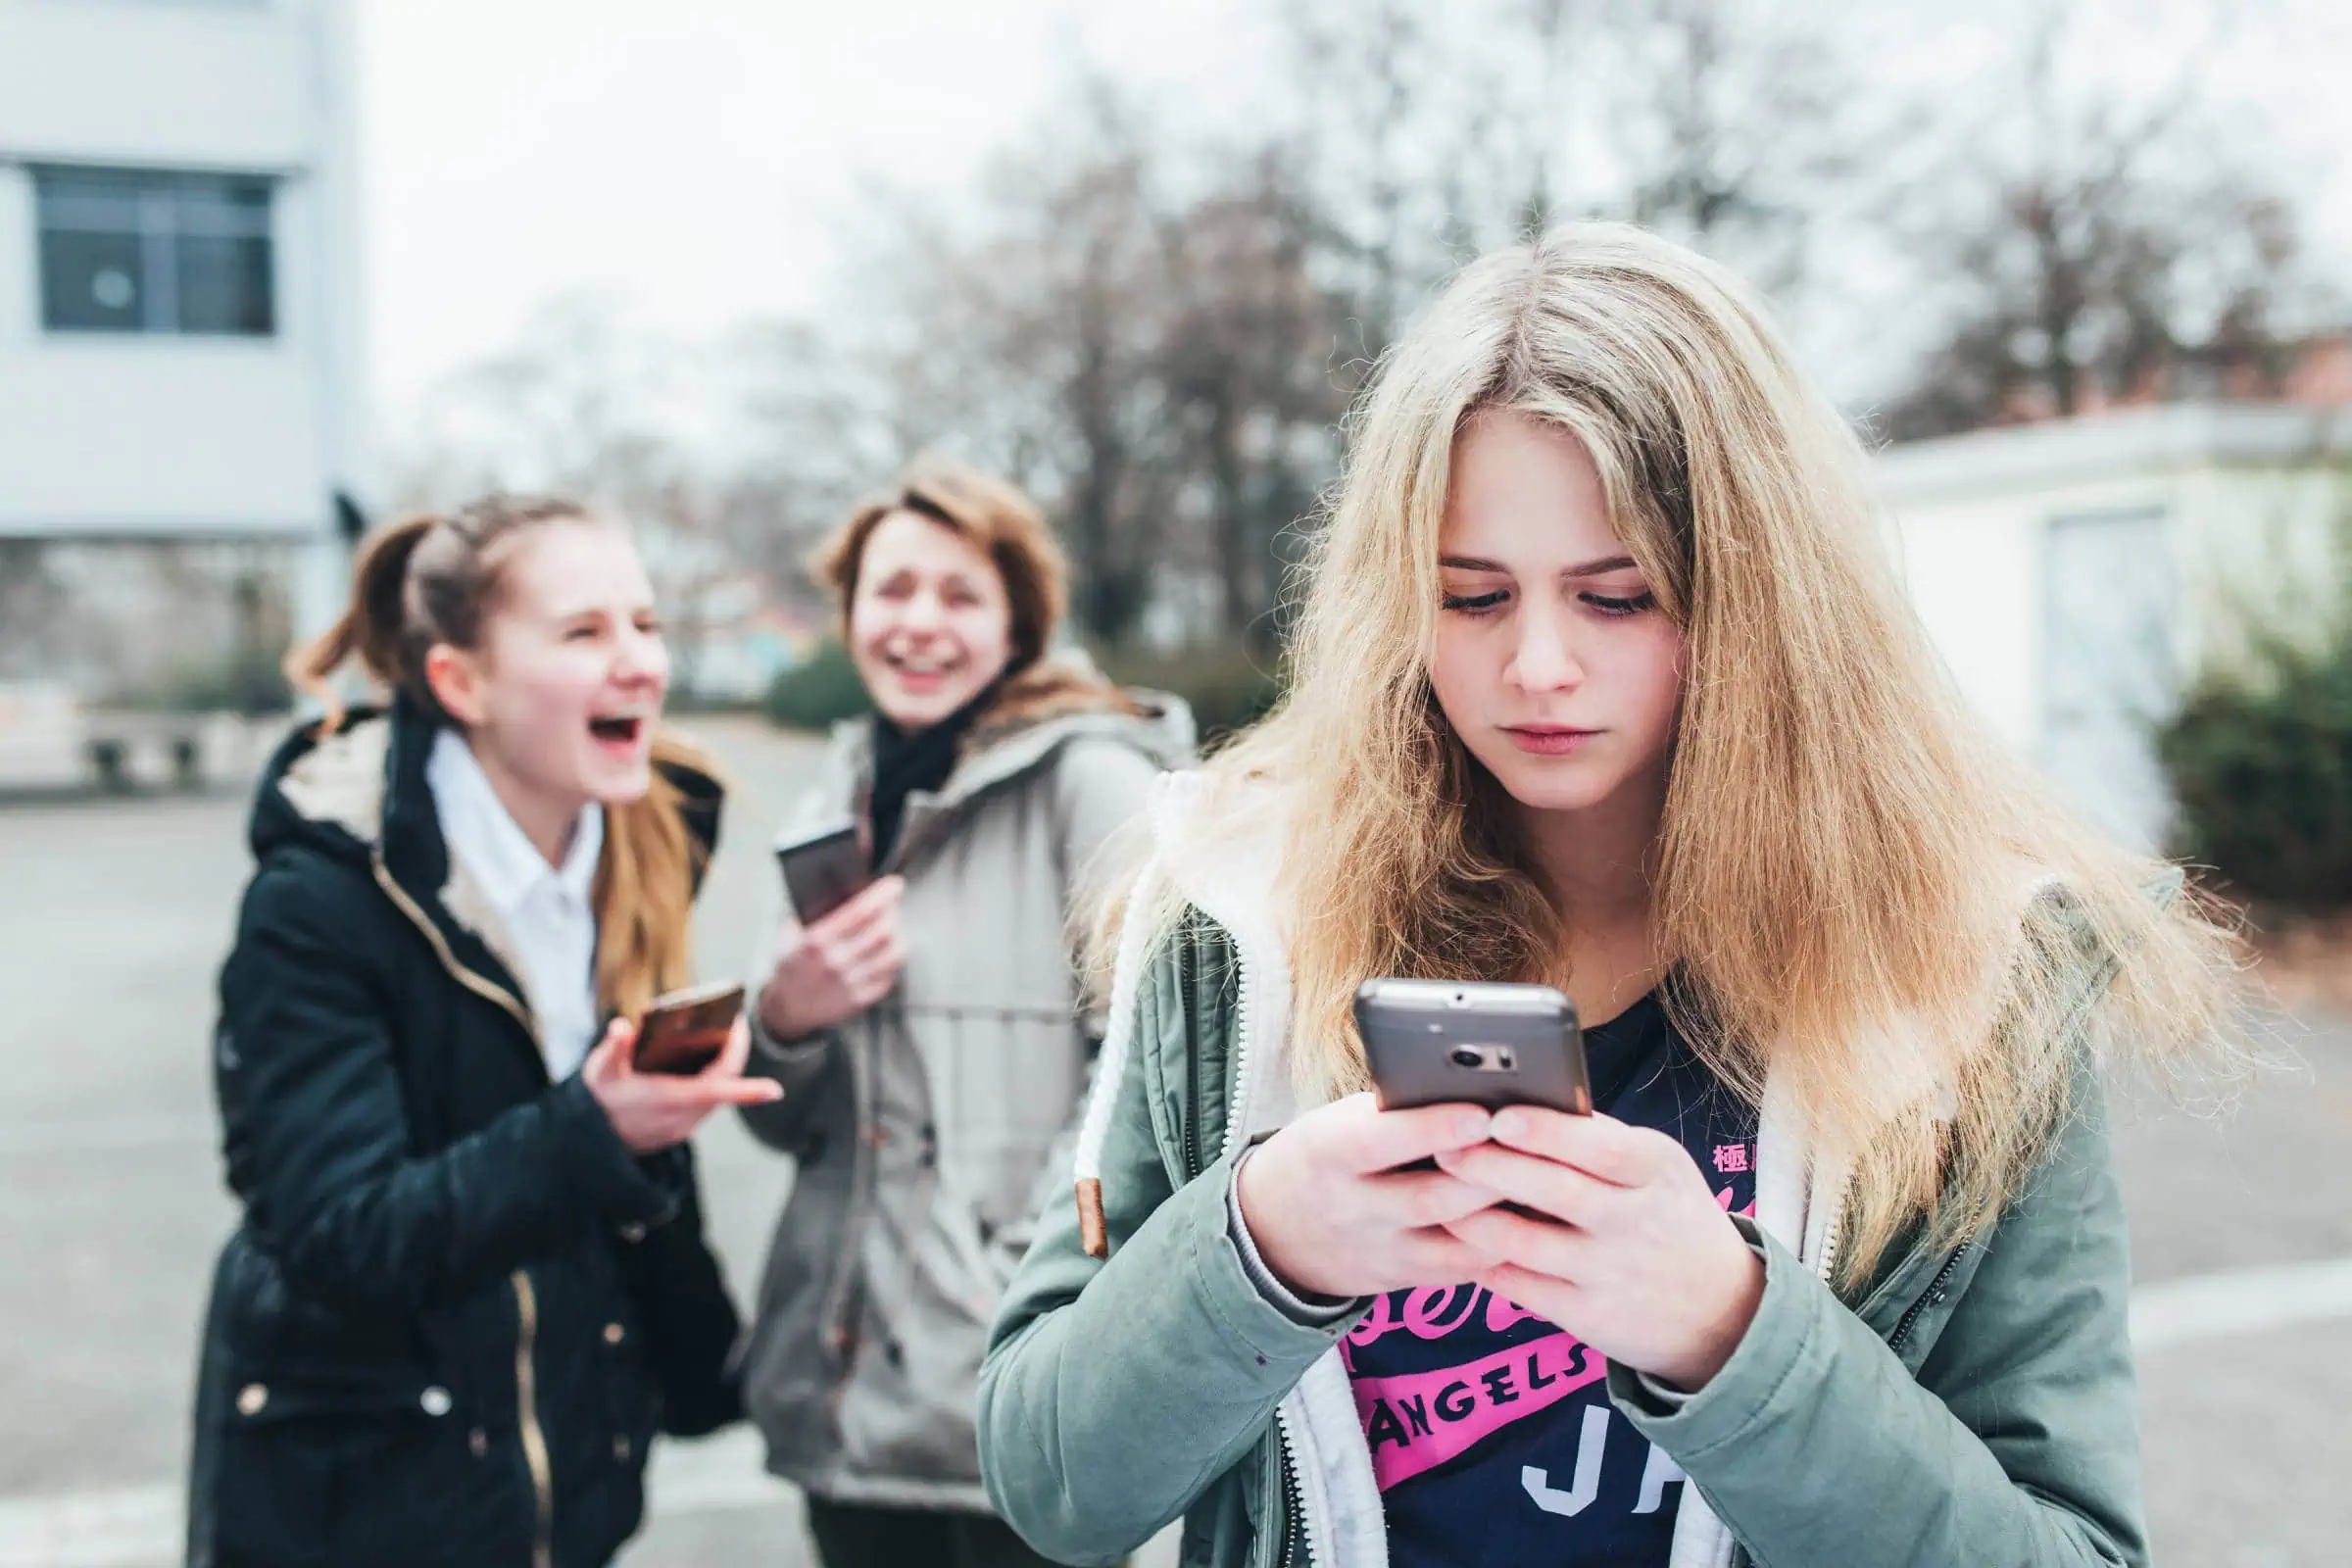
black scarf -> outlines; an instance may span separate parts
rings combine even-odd
[[[953,774],[962,743],[980,714],[998,697],[999,683],[993,683],[959,709],[934,725],[908,732],[877,711],[872,718],[873,774],[869,800],[872,867],[879,871],[900,836],[907,799],[914,791],[937,793]]]

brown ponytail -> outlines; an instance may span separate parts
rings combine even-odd
[[[355,657],[371,679],[390,688],[403,684],[402,650],[407,577],[416,549],[440,519],[428,514],[410,517],[376,530],[362,543],[354,564],[350,599],[343,612],[326,633],[290,651],[282,668],[295,689],[318,700],[324,710],[324,729],[339,729],[345,711],[331,677]]]
[[[284,668],[296,687],[323,704],[326,730],[341,727],[345,714],[331,679],[354,660],[372,681],[405,694],[447,724],[423,675],[425,657],[434,645],[478,649],[503,569],[536,529],[557,522],[597,524],[603,520],[578,503],[560,498],[493,496],[445,514],[423,514],[384,526],[363,543],[354,564],[351,597],[343,613],[324,634],[289,654]],[[682,818],[683,795],[662,770],[666,764],[714,773],[709,759],[673,733],[658,729],[652,746],[655,770],[647,796],[607,808],[605,844],[593,887],[599,929],[596,985],[600,1004],[634,1018],[658,995],[691,979],[691,906],[703,852]]]

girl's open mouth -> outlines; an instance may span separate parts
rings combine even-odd
[[[591,718],[589,725],[592,734],[602,745],[622,750],[634,749],[641,735],[646,721],[640,716]]]

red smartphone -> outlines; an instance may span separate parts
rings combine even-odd
[[[641,1018],[633,1060],[639,1072],[686,1075],[700,1073],[718,1057],[744,1005],[745,988],[737,982],[719,982],[673,992],[657,999]]]

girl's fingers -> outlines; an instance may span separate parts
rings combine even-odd
[[[1584,1293],[1573,1281],[1531,1271],[1513,1264],[1505,1263],[1489,1266],[1473,1274],[1473,1281],[1508,1302],[1536,1312],[1555,1325],[1580,1318],[1580,1306]]]
[[[1446,1104],[1393,1111],[1379,1110],[1367,1094],[1340,1102],[1346,1118],[1337,1132],[1338,1154],[1348,1169],[1363,1174],[1392,1170],[1427,1158],[1441,1151],[1465,1147],[1487,1137],[1491,1114],[1475,1105]]]
[[[1488,1207],[1496,1201],[1496,1193],[1444,1170],[1398,1172],[1369,1177],[1366,1182],[1408,1229],[1438,1227]]]
[[[615,1018],[610,1023],[603,1036],[583,1063],[583,1073],[596,1082],[618,1082],[634,1075],[633,1051],[637,1030],[627,1019]]]
[[[1583,1276],[1589,1254],[1590,1237],[1576,1229],[1527,1217],[1502,1208],[1491,1208],[1448,1223],[1444,1229],[1484,1256],[1492,1264],[1507,1263],[1557,1279],[1575,1279]]]
[[[827,958],[837,971],[867,967],[881,959],[896,948],[899,934],[886,924],[844,939],[826,949]]]
[[[750,1046],[750,1033],[748,1017],[739,1014],[730,1029],[721,1052],[697,1077],[733,1078],[740,1076],[748,1060]]]
[[[711,1109],[723,1105],[751,1105],[776,1102],[783,1098],[784,1090],[781,1084],[771,1079],[738,1077],[706,1086],[705,1102]]]
[[[1661,1175],[1662,1145],[1680,1154],[1680,1146],[1662,1135],[1628,1124],[1601,1113],[1575,1115],[1536,1106],[1518,1105],[1499,1110],[1494,1117],[1493,1142],[1579,1169],[1618,1186],[1643,1186]]]
[[[1474,1279],[1494,1266],[1493,1261],[1441,1227],[1409,1233],[1400,1246],[1399,1256],[1412,1282],[1454,1283]]]
[[[810,927],[811,933],[836,940],[861,934],[878,924],[886,924],[897,907],[905,887],[904,878],[894,875],[876,881]]]
[[[1592,1226],[1627,1189],[1605,1182],[1582,1169],[1492,1143],[1458,1151],[1442,1152],[1436,1156],[1440,1167],[1462,1181],[1493,1192],[1505,1200],[1530,1207],[1569,1225]]]

